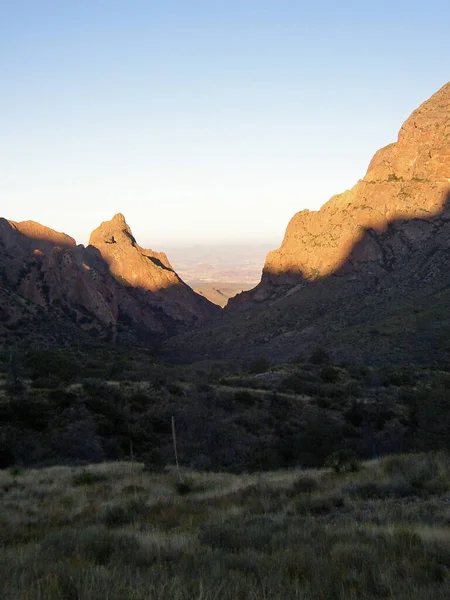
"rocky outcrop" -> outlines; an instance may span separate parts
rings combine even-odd
[[[31,220],[20,222],[9,221],[9,223],[13,229],[19,232],[24,236],[29,239],[29,244],[34,247],[47,250],[53,246],[56,246],[72,248],[76,246],[75,240],[71,237],[64,233],[59,232]]]
[[[184,283],[171,266],[165,254],[142,248],[135,239],[123,215],[118,213],[110,221],[104,222],[91,234],[88,247],[94,247],[99,251],[111,274],[118,282],[130,289],[148,293],[139,295],[140,302],[145,305],[149,300],[153,303],[158,302],[166,314],[175,320],[181,321],[191,325],[203,323],[221,312],[220,309],[192,290],[188,285]]]
[[[153,341],[206,321],[219,313],[220,309],[197,294],[183,282],[173,270],[165,255],[140,248],[121,214],[110,221],[102,224],[91,236],[91,244],[86,248],[68,236],[33,222],[17,223],[0,218],[0,278],[4,293],[1,307],[3,328],[19,331],[21,319],[18,299],[22,298],[40,309],[39,319],[44,314],[53,318],[56,328],[61,320],[70,322],[71,330],[78,329],[113,340],[120,331]],[[14,298],[14,311],[11,305]]]
[[[228,310],[247,307],[253,303],[276,299],[288,293],[294,286],[335,273],[350,260],[355,269],[362,251],[352,252],[353,248],[365,237],[363,262],[367,262],[367,253],[372,253],[373,260],[381,259],[381,255],[369,243],[365,231],[385,232],[392,221],[400,219],[428,219],[442,210],[450,188],[450,82],[427,101],[414,111],[401,128],[396,142],[378,151],[374,156],[364,177],[350,190],[333,197],[318,211],[301,211],[293,217],[288,225],[281,247],[267,254],[261,282],[253,291],[245,292],[229,302]]]

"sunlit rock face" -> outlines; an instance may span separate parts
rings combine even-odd
[[[155,340],[205,322],[220,313],[220,309],[197,294],[183,282],[173,270],[165,255],[140,248],[133,236],[122,215],[116,215],[111,221],[104,223],[92,233],[89,247],[77,246],[74,238],[31,221],[19,223],[0,218],[0,278],[3,288],[13,292],[15,298],[22,297],[55,317],[66,319],[82,330],[115,338],[118,326],[124,326],[143,337]],[[20,322],[17,306],[10,312],[4,298],[5,322],[8,326],[9,313]]]
[[[358,261],[377,263],[383,259],[378,243],[370,243],[365,234],[368,230],[378,233],[386,232],[390,222],[400,219],[428,219],[442,211],[450,189],[450,83],[448,83],[413,112],[400,129],[397,141],[378,151],[371,161],[366,174],[352,189],[333,197],[318,211],[304,210],[294,215],[287,227],[281,247],[269,253],[266,259],[261,282],[255,289],[241,294],[229,302],[228,309],[232,310],[244,306],[253,301],[265,301],[286,292],[287,288],[334,273],[350,262],[356,270]],[[364,251],[360,243],[364,239]]]
[[[172,268],[165,254],[144,249],[138,245],[123,215],[118,213],[109,221],[103,222],[90,236],[89,245],[97,248],[108,265],[112,275],[122,279],[131,286],[155,292],[177,285],[182,285],[182,281]]]
[[[188,285],[184,283],[171,266],[165,254],[142,248],[135,239],[123,215],[118,213],[110,221],[104,222],[90,235],[89,245],[96,248],[109,268],[110,273],[122,284],[135,289],[150,292],[150,295],[142,296],[142,301],[150,298],[154,301],[163,302],[162,306],[167,314],[174,319],[188,322],[192,324],[204,322],[220,313],[220,309],[194,292]]]

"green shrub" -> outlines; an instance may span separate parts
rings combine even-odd
[[[403,177],[399,176],[398,176],[394,173],[390,173],[387,179],[388,182],[396,182],[403,181]]]

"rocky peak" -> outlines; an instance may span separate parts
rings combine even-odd
[[[269,253],[266,259],[261,283],[253,290],[240,295],[229,303],[231,308],[242,305],[252,300],[263,301],[283,293],[282,288],[295,286],[305,280],[317,279],[335,272],[347,261],[354,247],[362,238],[368,229],[383,233],[391,222],[398,219],[429,218],[441,211],[448,197],[450,186],[450,83],[448,83],[413,112],[400,129],[397,141],[378,151],[374,156],[364,177],[352,189],[333,197],[318,211],[304,210],[294,215],[287,227],[284,239],[280,248]]]
[[[399,180],[425,180],[449,183],[450,171],[450,81],[414,111],[402,126],[399,132],[397,142],[387,146],[376,153],[371,162],[364,180],[368,182],[376,182],[390,177],[392,181]]]
[[[142,248],[137,243],[123,215],[119,212],[109,221],[103,222],[90,236],[89,245],[97,248],[109,266],[111,274],[120,281],[131,286],[155,292],[173,285],[184,284],[172,268],[165,254]]]

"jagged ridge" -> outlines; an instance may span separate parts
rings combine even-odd
[[[117,332],[124,328],[149,341],[157,341],[162,337],[205,322],[221,310],[197,294],[178,277],[164,254],[140,248],[122,215],[117,215],[110,221],[104,223],[92,233],[89,247],[77,246],[73,238],[31,221],[19,223],[0,218],[0,275],[3,289],[12,293],[3,294],[1,305],[0,344],[3,345],[20,334],[29,333],[40,327],[43,316],[47,315],[54,324],[54,334],[59,340],[61,331],[73,336],[79,329],[114,340]],[[23,298],[40,309],[39,313],[21,310],[17,298]],[[70,332],[58,322],[70,322]]]

